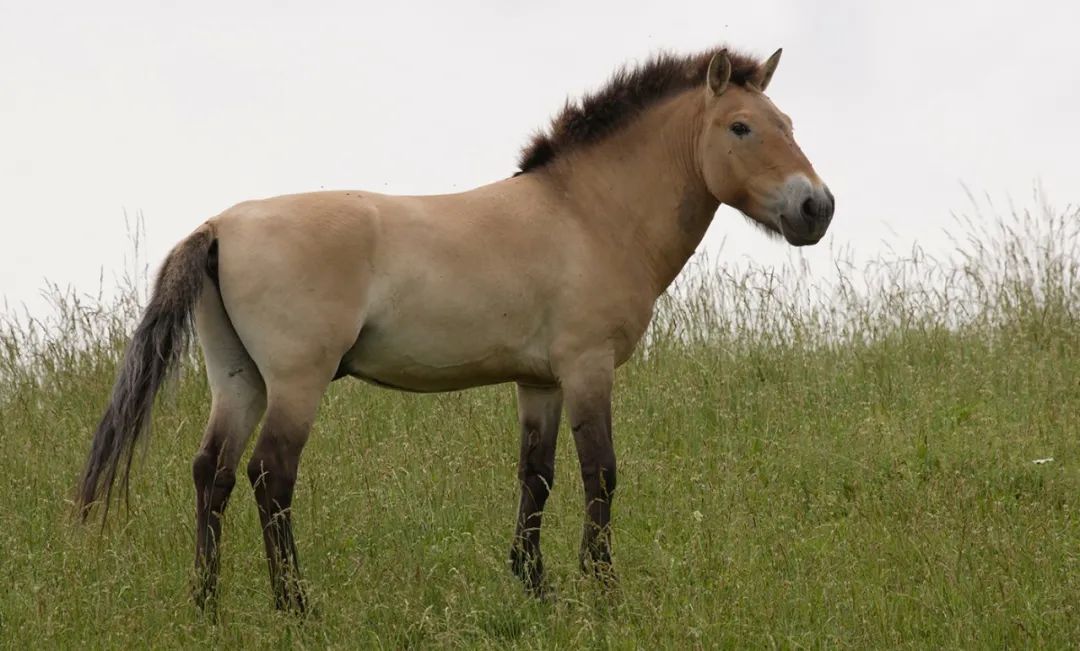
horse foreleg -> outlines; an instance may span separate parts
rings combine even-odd
[[[616,483],[616,462],[611,429],[611,398],[613,378],[613,366],[608,355],[598,354],[583,357],[567,369],[560,377],[567,404],[567,412],[576,445],[584,488],[586,510],[580,554],[580,562],[583,570],[590,570],[606,580],[614,579],[611,570],[611,509]]]
[[[540,548],[542,512],[554,481],[555,451],[562,405],[562,391],[557,387],[537,387],[518,385],[518,410],[521,433],[521,440],[518,475],[521,486],[521,495],[514,538],[510,554],[511,569],[522,581],[529,592],[539,596],[543,591],[543,567]]]

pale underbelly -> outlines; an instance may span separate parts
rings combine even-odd
[[[547,385],[556,383],[546,358],[528,346],[509,346],[502,342],[484,342],[482,338],[457,337],[444,333],[433,332],[413,337],[406,333],[391,334],[383,330],[365,328],[353,346],[343,358],[337,376],[350,375],[377,385],[411,392],[441,392],[509,382],[518,382],[534,385]]]

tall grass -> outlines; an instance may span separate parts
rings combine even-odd
[[[8,588],[0,597],[0,640],[10,647],[371,646],[552,647],[1075,647],[1080,641],[1080,473],[1080,323],[1080,210],[1037,206],[956,218],[952,251],[933,255],[919,248],[863,262],[841,253],[833,273],[819,276],[796,261],[785,267],[725,266],[699,258],[662,302],[639,352],[619,373],[614,411],[621,484],[615,505],[615,551],[620,588],[605,594],[575,570],[582,501],[572,446],[563,432],[557,483],[545,520],[544,548],[558,600],[542,604],[527,599],[504,565],[516,507],[516,435],[512,393],[505,386],[434,396],[403,395],[352,382],[336,382],[327,395],[301,467],[295,506],[300,554],[314,603],[313,616],[301,621],[272,612],[251,489],[238,485],[226,519],[220,620],[199,616],[188,596],[193,538],[190,462],[207,413],[207,391],[197,356],[158,404],[153,442],[133,476],[131,507],[101,532],[72,525],[67,500],[113,378],[119,354],[145,296],[141,273],[127,274],[115,299],[87,298],[51,287],[53,314],[42,320],[8,314],[0,323],[0,488],[7,497],[0,512],[0,573]]]

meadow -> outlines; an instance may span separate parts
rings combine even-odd
[[[239,481],[225,519],[220,606],[216,620],[198,612],[190,599],[195,526],[190,463],[207,416],[208,392],[197,353],[159,399],[150,444],[137,456],[129,506],[114,509],[106,526],[77,526],[70,517],[72,491],[146,286],[136,276],[113,299],[89,298],[52,288],[54,314],[40,321],[9,312],[0,327],[0,644],[8,648],[895,648],[1076,648],[1080,637],[1080,209],[1055,210],[1037,201],[1036,206],[956,220],[954,250],[935,257],[916,249],[853,265],[839,252],[837,281],[823,283],[796,264],[780,269],[697,260],[661,304],[645,341],[617,378],[614,419],[620,478],[614,509],[614,548],[618,587],[609,593],[577,571],[583,500],[571,436],[561,432],[555,488],[544,517],[545,560],[557,597],[543,602],[527,598],[506,564],[517,504],[515,403],[509,386],[438,395],[406,395],[351,381],[336,381],[326,397],[301,466],[293,517],[312,611],[303,619],[273,611],[251,486]]]

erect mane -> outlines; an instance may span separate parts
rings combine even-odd
[[[702,52],[680,56],[664,52],[656,55],[643,64],[635,67],[624,67],[616,71],[604,87],[576,101],[568,100],[561,112],[552,120],[549,129],[537,133],[522,151],[519,160],[519,174],[541,168],[555,159],[563,152],[579,146],[597,142],[618,129],[651,105],[682,91],[704,84],[709,62],[715,54],[725,48],[719,47]],[[726,50],[732,65],[730,83],[745,87],[761,63],[752,56]]]

